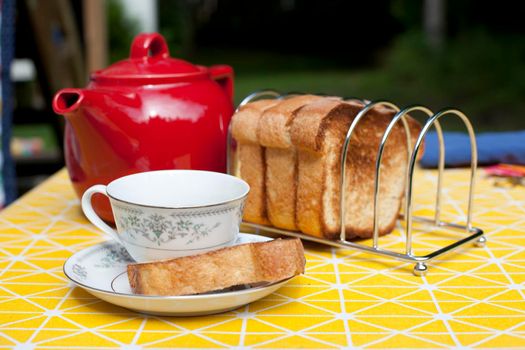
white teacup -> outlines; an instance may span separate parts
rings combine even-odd
[[[86,190],[82,198],[82,209],[87,218],[97,227],[122,244],[134,260],[140,262],[152,261],[196,254],[232,244],[238,235],[245,200],[249,191],[249,185],[241,179],[221,173],[191,170],[161,170],[134,174],[117,179],[106,185],[95,185]],[[92,208],[91,199],[94,193],[100,193],[109,197],[116,224],[116,231],[103,221]]]

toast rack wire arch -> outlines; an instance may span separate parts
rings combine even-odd
[[[307,235],[299,232],[280,229],[264,225],[242,222],[245,226],[255,229],[294,237],[340,248],[347,248],[391,258],[406,262],[415,264],[413,272],[417,276],[425,276],[428,270],[427,263],[444,254],[452,251],[470,242],[474,242],[475,246],[482,247],[486,244],[486,239],[482,230],[471,225],[473,200],[477,162],[477,150],[474,132],[471,124],[467,117],[461,111],[454,109],[446,109],[436,113],[423,106],[416,105],[407,107],[401,110],[397,105],[387,101],[370,101],[353,98],[349,98],[345,101],[353,100],[365,104],[361,110],[353,120],[347,132],[341,153],[340,206],[340,219],[341,231],[339,240],[331,240]],[[376,160],[373,209],[373,240],[371,246],[347,240],[345,226],[345,214],[346,163],[351,139],[357,126],[361,120],[367,116],[368,112],[377,107],[388,108],[396,112],[386,129],[381,139]],[[400,120],[406,135],[407,153],[407,167],[405,177],[404,213],[398,217],[406,222],[405,234],[406,236],[405,253],[379,248],[379,201],[381,166],[385,146],[389,136],[396,125]],[[468,196],[466,225],[443,222],[440,217],[441,213],[442,182],[445,160],[445,148],[443,134],[439,119],[454,115],[462,121],[466,128],[470,137],[471,157],[470,183]],[[425,217],[413,216],[412,196],[413,178],[418,152],[428,131],[434,125],[438,138],[439,148],[437,185],[434,218],[430,219]],[[429,224],[436,228],[445,228],[465,231],[466,236],[434,251],[426,255],[414,255],[412,244],[412,227],[413,221]],[[412,149],[411,136],[406,115],[413,112],[422,112],[428,117]],[[261,90],[252,93],[243,99],[237,109],[252,101],[263,98],[285,99],[297,94],[295,93],[282,94],[274,90]],[[233,174],[231,123],[228,134],[228,172]]]

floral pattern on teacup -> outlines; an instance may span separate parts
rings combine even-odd
[[[149,241],[155,243],[159,246],[170,241],[180,239],[186,239],[187,245],[199,240],[209,235],[216,228],[220,226],[220,222],[216,222],[213,226],[208,226],[202,223],[197,223],[187,219],[178,218],[178,221],[165,216],[157,214],[152,214],[144,217],[137,215],[130,214],[120,217],[120,226],[131,238],[136,239],[136,235],[146,238]]]
[[[120,231],[127,236],[126,240],[137,241],[145,240],[154,244],[159,247],[167,243],[174,241],[180,241],[185,245],[189,245],[202,240],[211,234],[222,225],[220,221],[224,220],[224,215],[229,215],[233,212],[237,220],[236,225],[241,224],[244,200],[241,200],[222,205],[210,207],[179,209],[167,209],[162,212],[151,210],[131,207],[121,203],[113,203],[113,207],[118,211],[115,216],[117,225]]]

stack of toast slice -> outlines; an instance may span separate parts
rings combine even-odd
[[[297,151],[292,143],[289,129],[295,112],[307,104],[322,98],[314,95],[301,95],[284,100],[263,112],[260,117],[258,132],[260,145],[264,148],[265,167],[260,169],[264,173],[266,193],[266,208],[268,219],[274,226],[291,230],[297,230],[295,219],[295,214],[297,166]]]
[[[232,119],[232,136],[237,141],[238,145],[237,151],[239,159],[250,159],[249,163],[243,162],[239,162],[238,175],[242,174],[242,178],[250,185],[250,192],[246,201],[244,212],[244,219],[253,222],[261,224],[269,224],[266,213],[265,192],[265,181],[264,177],[265,161],[264,149],[260,146],[258,133],[260,116],[265,110],[277,104],[279,100],[260,100],[241,107],[236,113],[234,121]]]
[[[340,158],[342,148],[349,126],[364,105],[357,102],[345,101],[331,97],[300,95],[288,99],[257,101],[246,105],[232,119],[232,133],[238,144],[240,170],[238,175],[250,183],[251,191],[246,206],[244,220],[290,230],[297,230],[310,235],[331,239],[338,238],[340,231]],[[345,214],[345,230],[347,237],[370,237],[373,233],[373,202],[376,160],[380,140],[396,111],[384,108],[377,108],[370,111],[358,124],[351,141],[346,165]],[[384,234],[393,231],[404,193],[407,164],[407,153],[406,136],[401,122],[394,127],[386,144],[381,167],[381,178],[379,208],[379,233]],[[407,117],[413,143],[419,133],[421,126],[416,120]],[[257,156],[247,149],[258,147]],[[250,110],[250,120],[245,114]]]

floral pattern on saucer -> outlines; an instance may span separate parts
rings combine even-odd
[[[245,286],[239,290],[224,290],[219,292],[206,294],[185,296],[150,296],[134,294],[130,287],[126,272],[126,264],[133,262],[122,246],[114,241],[106,241],[84,249],[74,254],[64,263],[64,274],[75,284],[101,299],[113,304],[143,313],[171,316],[192,316],[212,314],[227,311],[241,306],[262,298],[272,293],[285,284],[288,280],[262,286]],[[240,233],[234,243],[239,244],[254,242],[262,242],[270,240],[270,238],[257,235]]]
[[[105,249],[106,252],[100,260],[100,263],[97,263],[93,266],[104,268],[113,268],[117,266],[127,265],[127,264],[135,262],[124,247],[120,245],[114,245],[106,248]]]
[[[118,269],[126,266],[127,264],[135,262],[131,257],[124,247],[117,243],[109,243],[105,243],[102,247],[96,259],[91,259],[87,262],[82,261],[78,261],[72,265],[71,271],[79,280],[84,281],[89,278],[88,271],[93,271],[93,268],[108,269]]]
[[[72,267],[72,272],[82,281],[83,281],[88,277],[86,267],[85,267],[82,265],[78,264],[74,264]]]

